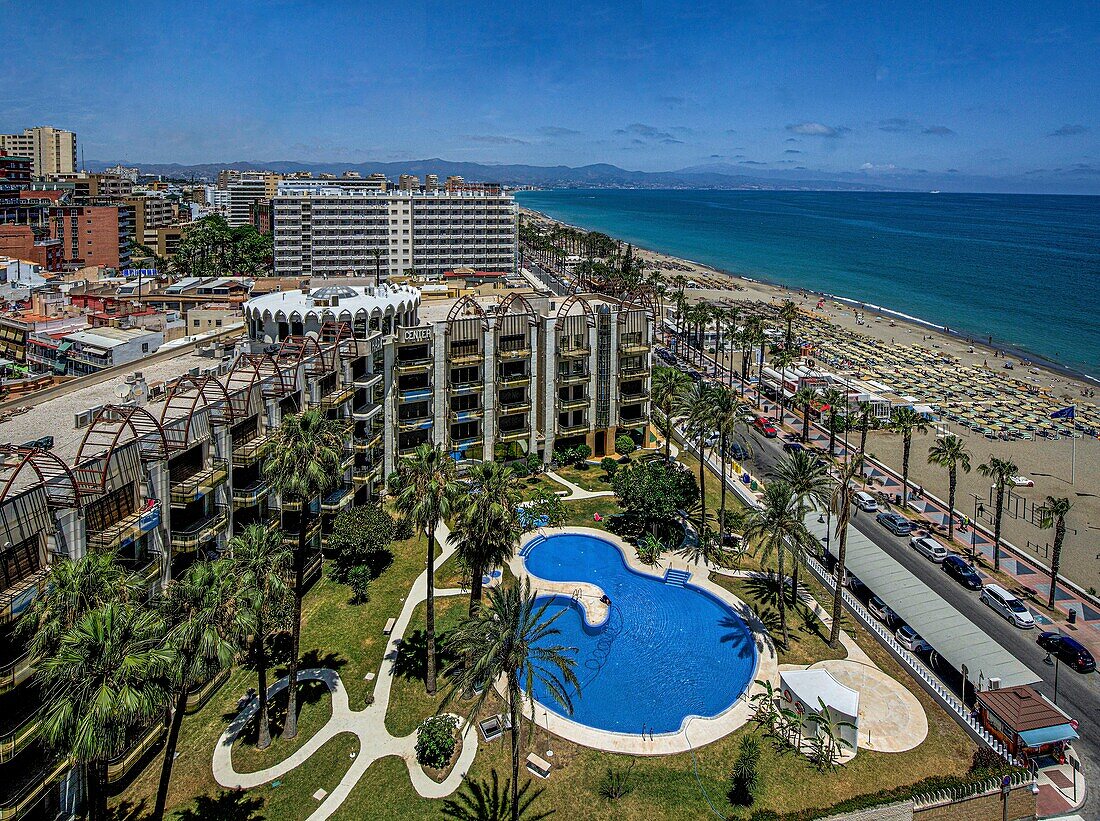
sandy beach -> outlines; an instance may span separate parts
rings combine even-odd
[[[796,327],[796,335],[817,345],[824,357],[832,340],[839,336],[854,338],[866,347],[924,358],[933,374],[957,369],[1010,397],[1015,393],[1033,400],[1040,397],[1045,409],[1078,404],[1081,416],[1099,413],[1096,398],[1082,395],[1098,387],[1095,382],[990,347],[888,312],[889,305],[878,310],[830,297],[821,308],[811,282],[805,292],[743,277],[653,250],[638,248],[635,252],[668,278],[680,275],[703,286],[685,292],[690,302],[778,304],[791,298],[804,312]],[[1048,495],[1070,498],[1074,506],[1068,517],[1061,573],[1086,589],[1100,587],[1100,440],[1093,436],[1077,434],[1075,482],[1070,483],[1072,442],[1067,434],[1057,439],[1034,438],[1030,440],[991,438],[947,419],[941,425],[964,439],[971,456],[971,473],[960,473],[956,504],[959,511],[973,517],[976,495],[988,501],[990,484],[976,469],[992,455],[1012,460],[1036,486],[1015,488],[1012,492],[1029,503],[1041,504]],[[1054,531],[1041,529],[1025,518],[1024,504],[1016,502],[1013,509],[1022,515],[1018,519],[1006,513],[1003,520],[1004,539],[1046,564]],[[912,480],[943,499],[948,495],[947,471],[927,465],[927,453],[936,432],[933,425],[926,436],[914,436],[910,468]],[[868,452],[893,467],[901,468],[901,437],[879,430],[869,436]],[[941,412],[965,412],[967,403],[945,396],[931,378],[927,395],[915,396],[921,403],[937,405]],[[526,214],[551,221],[547,216],[522,209]]]

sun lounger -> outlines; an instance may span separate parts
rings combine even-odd
[[[382,633],[387,636],[391,634],[395,626],[396,618],[389,618],[386,622],[383,628]]]
[[[503,733],[511,730],[511,722],[509,717],[503,714],[498,714],[482,721],[478,724],[485,742],[491,742],[501,737]]]
[[[551,768],[551,764],[536,754],[531,752],[527,757],[526,762],[526,767],[533,775],[544,779],[549,777]]]

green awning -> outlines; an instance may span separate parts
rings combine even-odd
[[[62,341],[58,347],[58,351],[62,352],[66,351],[73,346],[73,342],[69,341]]]

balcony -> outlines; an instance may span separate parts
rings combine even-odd
[[[620,341],[619,350],[621,353],[634,354],[643,353],[649,350],[650,346],[648,342],[630,341],[628,342]]]
[[[559,397],[557,401],[557,406],[563,410],[568,409],[583,408],[588,406],[590,402],[589,397],[584,397],[564,399]]]
[[[321,528],[321,518],[315,517],[308,523],[305,533],[305,539],[307,545],[317,536]],[[283,535],[284,544],[292,546],[296,546],[298,542],[299,531],[290,531],[284,530]]]
[[[427,357],[423,359],[413,360],[399,362],[394,365],[395,372],[400,375],[404,375],[422,372],[428,370],[432,367],[432,360]]]
[[[19,753],[38,738],[41,724],[41,712],[36,710],[24,719],[18,726],[8,733],[0,737],[0,764],[10,761]]]
[[[340,463],[339,469],[342,474],[353,467],[355,460],[355,452],[354,448],[346,448]]]
[[[508,360],[530,357],[531,352],[531,348],[528,342],[525,340],[523,345],[519,346],[509,345],[498,347],[498,358]]]
[[[557,377],[558,384],[564,384],[575,383],[585,381],[589,381],[590,377],[590,373],[587,371],[576,372],[575,370],[567,373],[559,373]]]
[[[480,348],[472,351],[461,349],[449,351],[448,362],[451,366],[470,365],[481,363],[484,353]]]
[[[506,389],[527,386],[530,382],[531,376],[528,372],[522,374],[502,375],[498,376],[497,383],[498,387]]]
[[[450,412],[449,417],[452,422],[460,422],[475,421],[484,417],[484,409],[480,408],[473,408],[464,410]]]
[[[448,393],[452,395],[464,395],[484,390],[484,382],[480,379],[472,382],[452,383],[448,384]]]
[[[125,778],[136,764],[163,738],[167,730],[163,722],[156,721],[137,738],[132,746],[124,754],[107,762],[107,775],[106,780],[108,784],[113,784]]]
[[[399,431],[409,431],[430,429],[433,425],[433,417],[430,410],[424,413],[399,419],[398,425]]]
[[[528,438],[530,434],[529,426],[525,426],[515,429],[499,429],[498,434],[498,439],[503,442],[520,441]]]
[[[249,507],[259,503],[263,499],[272,491],[269,482],[263,479],[257,479],[257,480],[243,487],[234,487],[232,497],[234,510]]]
[[[31,657],[29,651],[25,653],[8,664],[0,668],[0,693],[6,692],[21,684],[29,678],[34,673],[34,665],[37,659]]]
[[[354,496],[354,491],[352,487],[338,487],[321,499],[321,509],[325,512],[334,513],[344,509],[352,503]]]
[[[382,405],[379,403],[369,403],[358,407],[353,410],[353,417],[356,422],[369,422],[382,413]]]
[[[649,365],[644,361],[640,363],[628,364],[620,362],[619,374],[632,374],[649,373]]]
[[[5,803],[0,805],[0,821],[6,821],[23,817],[25,813],[33,809],[48,789],[55,785],[58,778],[72,767],[72,762],[67,758],[63,758],[53,764],[46,764],[37,777],[27,781],[17,793]]]
[[[498,403],[498,415],[504,415],[529,411],[531,406],[530,400],[525,398],[521,400],[505,403]]]
[[[563,359],[581,357],[581,356],[586,357],[590,355],[591,351],[590,347],[559,347],[557,350],[557,357]]]
[[[248,440],[239,444],[235,444],[232,451],[234,465],[240,467],[250,466],[258,461],[266,454],[271,442],[269,434],[259,434]]]
[[[228,464],[225,459],[213,458],[211,467],[200,470],[180,482],[172,482],[171,497],[172,504],[182,506],[198,500],[210,493],[217,487],[226,482],[228,477]]]
[[[172,528],[171,542],[174,549],[183,552],[190,552],[195,550],[203,543],[214,540],[218,535],[224,531],[228,523],[228,513],[224,508],[216,507],[212,513],[198,522],[179,528]]]
[[[633,389],[629,392],[624,391],[620,393],[620,400],[624,403],[629,403],[643,401],[649,399],[649,391],[643,388],[639,389]]]
[[[355,378],[354,383],[355,388],[360,389],[372,389],[377,385],[381,383],[383,376],[381,373],[375,373],[373,374],[364,374]]]
[[[43,566],[35,571],[30,575],[0,593],[0,623],[4,623],[20,616],[31,603],[45,588],[48,580],[49,572],[48,566]]]
[[[153,530],[161,524],[161,510],[159,501],[151,500],[152,504],[144,509],[133,513],[100,531],[87,534],[88,547],[103,552],[117,550],[135,541],[143,534]]]
[[[576,423],[565,425],[558,424],[557,428],[557,434],[565,436],[579,434],[588,432],[590,428],[588,421]]]
[[[332,410],[338,408],[349,401],[354,397],[356,390],[355,384],[338,388],[321,399],[321,409],[325,411]]]

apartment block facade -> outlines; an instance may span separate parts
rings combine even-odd
[[[74,132],[46,126],[25,129],[21,134],[0,134],[0,148],[11,154],[32,158],[33,176],[40,177],[56,174],[73,174],[77,169],[77,138]]]
[[[49,208],[53,237],[61,241],[61,252],[66,263],[73,266],[96,265],[117,269],[129,265],[131,253],[130,241],[135,235],[135,218],[133,206],[119,203],[110,205],[60,205]]]
[[[273,201],[276,276],[336,276],[382,274],[393,277],[411,269],[422,276],[441,276],[444,270],[458,266],[511,273],[516,270],[517,238],[516,204],[510,195],[494,192],[399,191],[384,193],[361,188],[327,185],[323,180],[285,181]]]

